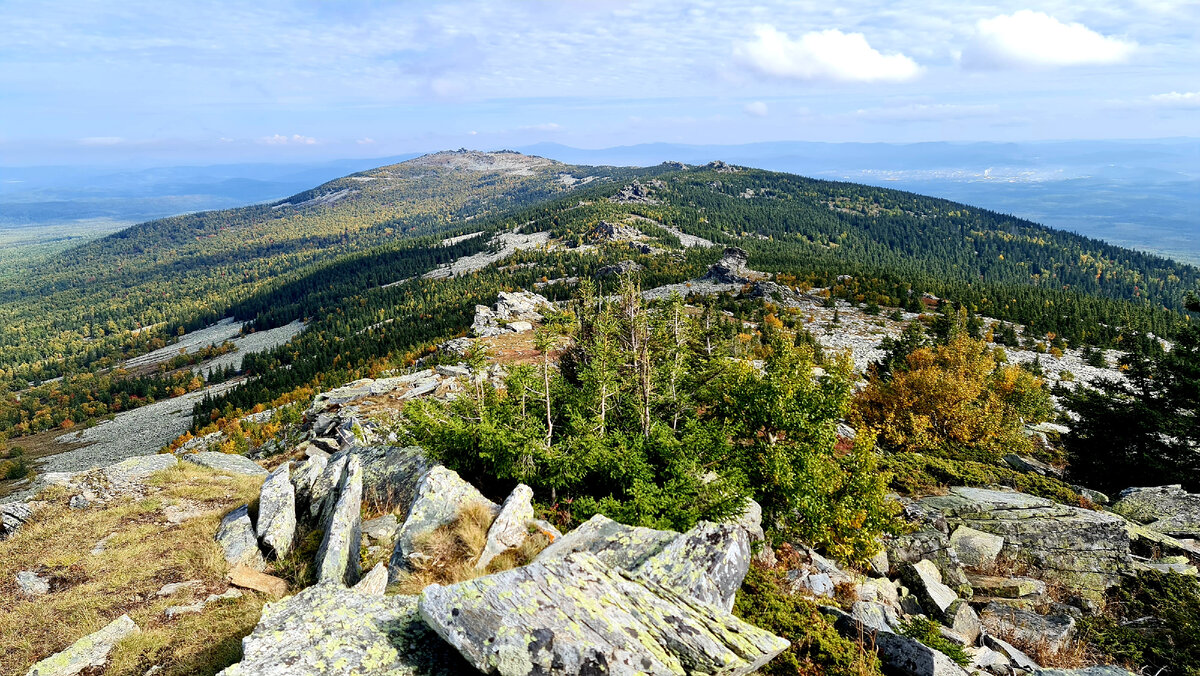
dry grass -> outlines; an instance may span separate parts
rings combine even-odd
[[[11,539],[0,543],[0,637],[0,674],[22,674],[35,662],[60,650],[127,612],[144,631],[118,645],[104,674],[141,676],[151,665],[162,664],[162,674],[212,674],[240,657],[240,639],[254,627],[265,598],[253,593],[209,606],[203,613],[167,620],[162,613],[170,605],[183,605],[227,589],[226,564],[213,535],[223,513],[254,498],[261,480],[223,475],[185,463],[152,478],[145,498],[124,500],[79,511],[68,510],[63,491],[47,491],[40,497],[51,502]],[[36,570],[53,581],[51,594],[31,601],[20,594],[14,576],[22,570]],[[165,505],[184,502],[201,507],[205,514],[176,525],[168,523],[162,510]],[[204,588],[159,598],[154,595],[164,584],[199,579]],[[103,553],[90,553],[97,542],[109,535]]]
[[[429,557],[423,568],[402,576],[390,589],[393,593],[417,594],[431,583],[452,584],[526,564],[550,543],[549,538],[541,533],[530,534],[520,547],[507,550],[499,555],[483,570],[477,569],[475,564],[486,545],[488,531],[492,521],[492,513],[484,504],[471,503],[461,509],[456,520],[419,539],[416,543],[417,551]]]

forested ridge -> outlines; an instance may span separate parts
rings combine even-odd
[[[53,260],[33,261],[17,283],[0,289],[0,390],[14,392],[63,373],[67,380],[30,391],[20,405],[6,394],[5,432],[42,414],[39,428],[91,417],[67,389],[88,382],[70,374],[96,373],[118,365],[121,359],[161,346],[177,333],[231,315],[261,330],[305,318],[309,329],[279,349],[246,358],[242,367],[250,382],[197,410],[197,423],[271,401],[299,388],[330,384],[399,366],[444,338],[466,331],[475,303],[491,303],[496,292],[563,277],[590,277],[605,265],[628,259],[645,267],[640,280],[644,288],[698,277],[720,255],[717,248],[682,248],[674,230],[750,251],[751,265],[797,287],[820,286],[852,302],[915,309],[925,293],[958,301],[975,313],[1019,322],[1038,334],[1053,333],[1072,344],[1116,345],[1131,331],[1171,336],[1187,321],[1183,297],[1200,283],[1199,269],[992,212],[911,193],[720,165],[623,169],[568,166],[509,153],[444,153],[339,179],[276,204],[183,216],[146,223],[66,252]],[[418,279],[427,270],[494,247],[492,233],[550,233],[549,245],[520,252],[468,276],[439,280]],[[622,223],[650,237],[650,249],[593,241],[601,221]],[[442,238],[477,232],[484,235],[443,246]],[[641,187],[640,198],[620,197],[631,183]],[[567,286],[548,286],[542,293],[563,298]]]

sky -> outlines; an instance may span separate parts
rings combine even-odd
[[[1159,138],[1200,135],[1200,0],[1061,1],[891,0],[785,1],[567,0],[473,1],[267,0],[228,2],[156,0],[0,0],[0,165],[312,160],[389,155],[461,147],[494,149],[548,142],[591,148],[654,142],[728,144],[781,140],[893,142]]]

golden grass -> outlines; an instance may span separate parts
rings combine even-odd
[[[542,550],[550,544],[549,538],[541,533],[531,533],[520,547],[507,550],[495,557],[484,570],[476,569],[475,564],[486,545],[488,531],[493,519],[491,511],[482,503],[470,503],[461,509],[455,521],[417,539],[415,543],[417,551],[429,557],[427,563],[420,569],[403,575],[389,587],[389,592],[401,594],[418,594],[429,584],[452,584],[527,564]]]
[[[184,462],[178,467],[150,478],[148,496],[75,511],[67,509],[64,491],[45,491],[40,497],[51,502],[14,536],[0,545],[0,638],[0,674],[22,674],[35,662],[59,651],[127,612],[143,631],[118,645],[104,674],[140,676],[152,665],[161,664],[163,675],[212,674],[240,657],[240,639],[255,626],[265,597],[248,591],[242,598],[212,604],[203,612],[168,620],[162,613],[170,605],[184,605],[226,589],[227,566],[213,535],[223,513],[255,498],[262,479],[224,475]],[[32,601],[21,595],[14,581],[17,572],[33,569],[51,580],[52,593]],[[161,507],[181,502],[200,507],[205,514],[177,525],[168,523]],[[164,584],[199,579],[204,588],[159,598],[154,595]],[[97,542],[109,535],[103,553],[90,553]]]

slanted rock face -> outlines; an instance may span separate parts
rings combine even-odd
[[[294,498],[297,509],[306,508],[313,502],[313,495],[314,485],[323,473],[329,461],[329,456],[323,453],[310,455],[290,476],[294,491]]]
[[[638,578],[649,580],[731,613],[736,593],[749,569],[751,557],[749,537],[744,529],[734,524],[717,524],[702,522],[686,533],[678,536],[656,554],[645,561],[633,571]]]
[[[26,676],[74,676],[88,669],[98,669],[106,663],[109,654],[116,643],[128,636],[139,631],[138,625],[127,615],[123,615],[98,631],[82,638],[65,650],[37,663],[26,672]]]
[[[282,465],[269,475],[261,487],[257,528],[257,534],[261,542],[278,558],[286,556],[293,546],[297,527],[295,493],[290,474],[291,462]]]
[[[1076,628],[1074,619],[1068,616],[1043,616],[1033,612],[1019,609],[993,602],[984,607],[979,614],[982,623],[989,633],[1022,646],[1030,647],[1037,646],[1056,653],[1064,649],[1075,634]]]
[[[253,461],[241,455],[216,452],[205,451],[197,453],[184,455],[183,459],[188,462],[223,472],[249,476],[258,476],[267,477],[268,471]]]
[[[362,464],[357,456],[351,456],[347,462],[345,474],[337,492],[336,503],[325,523],[323,540],[317,555],[319,582],[350,586],[357,582],[360,575],[362,482]]]
[[[430,467],[430,461],[421,447],[373,446],[351,449],[361,458],[363,469],[364,496],[379,504],[390,505],[401,511],[406,511],[412,503],[419,480]]]
[[[343,452],[331,457],[314,481],[310,490],[308,518],[322,524],[327,518],[337,497],[336,490],[342,480],[350,454]]]
[[[533,520],[534,514],[532,503],[533,490],[526,485],[520,483],[506,499],[487,534],[486,545],[476,564],[476,568],[484,570],[492,560],[507,549],[519,547],[529,535],[529,523]]]
[[[1200,494],[1191,494],[1184,491],[1180,485],[1172,485],[1150,488],[1130,488],[1120,493],[1117,502],[1111,507],[1113,511],[1131,520],[1145,525],[1152,530],[1174,537],[1191,538],[1200,538]]]
[[[1105,589],[1119,582],[1120,573],[1130,567],[1130,536],[1123,519],[1115,515],[1062,505],[1022,493],[955,486],[948,495],[926,498],[920,503],[923,507],[938,511],[954,526],[965,525],[977,530],[1004,537],[1004,553],[1031,561],[1040,578],[1061,582],[1086,598],[1099,600]]]
[[[940,621],[945,619],[949,610],[958,599],[957,594],[942,582],[942,577],[935,564],[927,560],[923,560],[913,564],[906,564],[903,569],[902,578],[907,586],[911,588],[926,612]]]
[[[417,538],[433,531],[439,527],[453,522],[464,505],[474,502],[487,506],[495,516],[501,508],[486,498],[473,486],[460,478],[457,473],[439,465],[426,472],[418,483],[414,500],[398,533],[395,547],[389,565],[389,571],[393,581],[400,573],[412,569],[408,556],[414,552]]]
[[[255,630],[243,640],[243,660],[220,673],[225,676],[430,676],[466,673],[467,665],[426,627],[416,613],[416,597],[370,595],[331,585],[317,585],[277,602],[267,604]]]
[[[417,607],[424,621],[480,671],[504,675],[605,673],[620,674],[644,673],[655,674],[711,673],[738,675],[753,672],[788,646],[787,641],[745,623],[706,604],[699,604],[649,582],[635,582],[588,553],[577,552],[560,559],[537,561],[527,566],[449,586],[431,585],[422,594]]]
[[[226,515],[222,520],[215,536],[217,543],[221,545],[226,559],[231,567],[241,564],[258,571],[262,571],[267,566],[258,546],[258,540],[248,512],[248,505],[243,505]]]
[[[663,531],[647,528],[627,526],[614,521],[598,513],[591,519],[557,540],[538,555],[537,561],[547,561],[563,558],[574,552],[590,552],[606,565],[631,571],[656,554],[680,534],[670,531]]]
[[[17,502],[0,504],[0,540],[6,539],[12,535],[25,523],[32,518],[32,511],[26,504]]]

